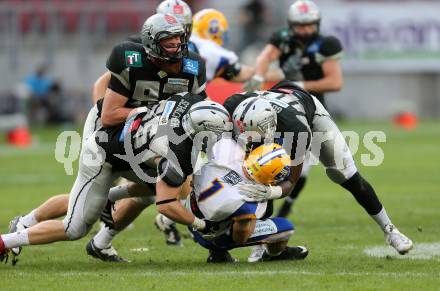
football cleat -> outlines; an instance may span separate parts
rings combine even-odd
[[[209,255],[207,259],[207,263],[234,263],[238,262],[238,260],[231,256],[231,254],[227,251],[219,251],[209,250]]]
[[[4,260],[5,264],[7,264],[9,256],[9,250],[5,248],[5,245],[0,235],[0,262],[3,262]]]
[[[127,260],[118,255],[117,251],[111,245],[108,247],[103,249],[99,249],[99,248],[95,246],[93,239],[87,244],[86,249],[88,255],[101,260],[105,262],[114,262],[118,263],[127,262],[131,262]]]
[[[164,216],[160,214],[158,214],[155,219],[154,225],[155,225],[157,229],[165,234],[166,242],[169,245],[182,246],[182,243],[180,234],[176,227],[176,224],[174,223],[170,225],[166,224],[163,220]]]
[[[287,246],[285,250],[283,251],[278,255],[274,256],[270,256],[267,252],[266,250],[263,255],[261,261],[267,261],[286,260],[302,260],[306,258],[308,254],[309,253],[307,248],[303,246],[299,246],[291,247]]]
[[[26,227],[20,223],[21,216],[17,216],[11,220],[9,224],[9,233],[13,233],[25,229]],[[18,262],[18,258],[17,258],[20,254],[22,250],[22,246],[10,249],[11,261],[11,262],[13,266]]]
[[[392,224],[387,224],[384,229],[386,242],[395,249],[399,254],[403,255],[409,252],[413,247],[413,242],[407,237],[404,234],[400,233],[398,229]]]
[[[248,258],[248,262],[252,263],[260,261],[262,257],[266,250],[264,245],[262,244],[258,245],[256,245],[251,247],[252,251]]]

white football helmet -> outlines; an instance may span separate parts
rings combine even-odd
[[[228,112],[223,106],[216,102],[212,101],[201,101],[191,106],[189,110],[184,116],[182,120],[182,125],[187,135],[193,138],[198,133],[203,131],[207,131],[214,132],[217,136],[217,137],[221,136],[223,132],[231,131],[232,127],[231,120],[230,116]]]
[[[171,62],[179,60],[187,53],[186,35],[182,24],[175,17],[171,15],[158,13],[153,15],[146,20],[142,27],[141,34],[142,43],[147,53],[151,56],[155,58]],[[179,36],[181,39],[181,46],[179,52],[170,56],[162,47],[160,43],[163,39],[169,38],[175,36]]]
[[[288,11],[288,19],[289,25],[313,24],[319,24],[321,18],[321,14],[318,7],[314,2],[307,0],[300,0],[293,3],[290,7]]]
[[[255,132],[259,134],[261,138],[272,138],[276,130],[277,122],[277,115],[269,101],[258,96],[249,98],[241,102],[234,111],[232,116],[233,122],[234,134],[236,137],[245,132]]]
[[[188,40],[191,34],[192,26],[192,13],[191,9],[187,3],[181,0],[166,0],[161,2],[156,9],[156,13],[168,14],[174,16],[184,25],[185,31],[187,35]]]

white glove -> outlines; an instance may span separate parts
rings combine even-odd
[[[252,91],[261,89],[262,85],[263,81],[264,83],[264,79],[263,77],[258,75],[254,75],[250,80],[245,83],[243,88],[244,88],[245,91]]]
[[[268,186],[260,184],[245,184],[239,186],[239,193],[243,196],[243,200],[247,202],[261,202],[276,199],[282,197],[282,188],[279,186]]]

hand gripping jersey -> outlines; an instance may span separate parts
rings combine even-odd
[[[181,71],[177,74],[171,74],[167,73],[152,63],[142,45],[134,42],[122,42],[113,48],[113,50],[107,61],[107,67],[111,74],[111,79],[109,84],[109,88],[118,93],[128,98],[126,106],[131,108],[154,104],[161,100],[164,100],[174,94],[182,92],[189,92],[205,96],[206,77],[205,66],[205,62],[195,53],[189,52],[187,56],[183,58],[181,65]]]
[[[196,46],[199,54],[206,62],[206,76],[208,81],[209,81],[217,77],[221,77],[227,80],[230,80],[240,73],[241,65],[238,60],[238,56],[233,52],[224,48],[213,41],[201,38],[196,35],[192,35],[191,40]]]
[[[240,102],[248,98],[259,96],[268,100],[277,113],[277,122],[275,142],[283,146],[290,155],[292,160],[301,159],[311,144],[312,124],[316,109],[312,96],[306,92],[298,88],[283,92],[284,89],[264,91],[258,91],[231,95],[223,104],[231,115]]]
[[[159,103],[150,107],[143,112],[133,116],[120,126],[99,130],[108,137],[108,142],[103,142],[97,138],[97,143],[106,151],[106,160],[117,170],[133,170],[138,169],[145,172],[149,169],[155,168],[154,159],[160,156],[166,158],[181,170],[184,176],[190,175],[193,170],[193,156],[198,154],[193,152],[193,141],[186,135],[181,122],[183,117],[188,111],[193,104],[204,100],[203,97],[189,93],[181,93],[172,96],[167,100],[160,101]]]
[[[233,220],[239,218],[249,218],[260,219],[265,213],[268,202],[260,203],[249,203],[244,201],[242,196],[238,191],[239,184],[255,183],[244,176],[242,168],[245,156],[245,152],[233,139],[227,138],[221,138],[208,152],[208,162],[201,169],[200,174],[193,174],[193,193],[191,199],[191,210],[195,215],[208,220],[219,222],[225,222],[225,227],[221,228],[220,232],[225,231]]]
[[[280,60],[280,66],[287,80],[299,81],[304,80],[317,80],[323,78],[322,63],[330,59],[341,59],[343,50],[341,43],[336,37],[319,35],[315,38],[305,45],[295,39],[291,34],[289,28],[284,28],[274,33],[271,37],[269,43],[279,48],[281,52]],[[311,92],[323,104],[323,94],[316,94],[315,92]]]

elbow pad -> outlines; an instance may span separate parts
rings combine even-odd
[[[165,183],[172,187],[178,187],[182,185],[186,179],[186,177],[183,173],[182,170],[178,169],[171,163],[166,159],[162,158],[159,163],[158,166],[158,174]]]

